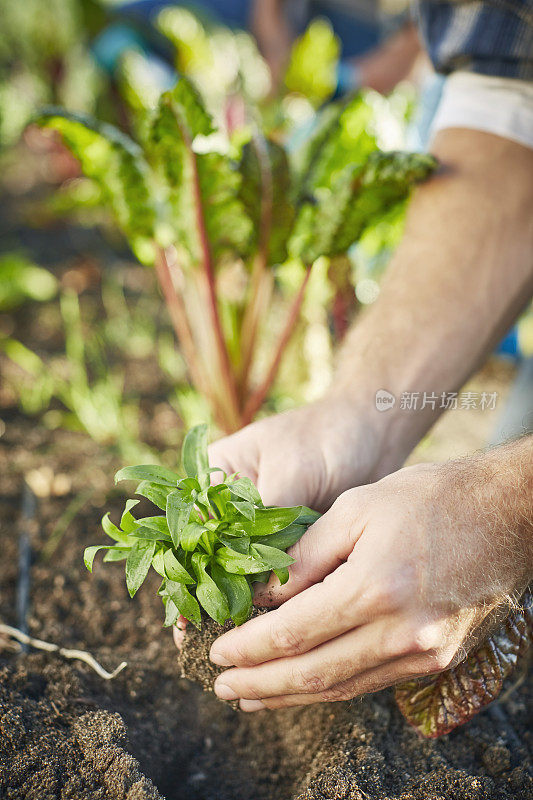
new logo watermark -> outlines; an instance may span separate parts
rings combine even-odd
[[[375,399],[375,405],[377,410],[381,412],[387,411],[393,408],[396,402],[396,398],[395,395],[384,389],[381,389],[376,392]]]

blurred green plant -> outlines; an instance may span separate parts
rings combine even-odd
[[[67,410],[67,415],[62,415],[64,423],[72,427],[85,430],[97,443],[116,448],[123,458],[153,457],[153,452],[139,440],[138,406],[134,401],[126,401],[123,387],[124,379],[121,373],[110,368],[97,333],[86,341],[78,297],[72,290],[64,290],[60,297],[60,308],[65,340],[65,357],[47,362],[17,339],[6,337],[0,340],[0,348],[8,358],[21,371],[11,374],[9,379],[16,392],[23,410],[29,414],[41,413],[48,409],[53,399],[58,400]]]
[[[100,86],[100,79],[87,48],[85,27],[84,0],[26,0],[19,2],[12,0],[0,0],[0,147],[14,143],[37,108],[45,102],[55,102],[80,111],[93,111]]]
[[[293,47],[285,78],[285,85],[288,91],[303,95],[317,108],[334,94],[337,83],[337,66],[340,55],[340,44],[328,20],[321,18],[312,21],[304,33],[296,41]]]
[[[31,300],[44,302],[53,298],[58,290],[58,282],[52,273],[34,263],[21,253],[17,252],[13,252],[0,255],[0,311],[11,311],[27,300]]]
[[[365,231],[409,195],[412,186],[432,172],[437,162],[429,155],[380,151],[368,130],[371,111],[362,96],[328,106],[319,116],[313,131],[300,147],[290,151],[264,136],[252,119],[248,121],[247,134],[227,138],[215,125],[198,92],[184,77],[169,91],[163,92],[151,116],[145,139],[135,142],[115,127],[53,107],[44,111],[38,122],[59,132],[87,176],[100,190],[103,202],[142,263],[154,265],[191,379],[196,388],[207,397],[219,428],[232,432],[253,419],[270,391],[284,353],[296,327],[313,264],[320,258],[344,256]],[[289,259],[299,265],[300,283],[289,304],[285,321],[278,329],[277,339],[258,376],[254,378],[259,332],[274,321],[269,314],[276,267]]]

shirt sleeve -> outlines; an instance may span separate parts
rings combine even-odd
[[[447,78],[442,97],[431,128],[431,134],[446,128],[468,128],[495,134],[533,148],[533,82],[510,78],[500,78],[460,71],[454,73]]]

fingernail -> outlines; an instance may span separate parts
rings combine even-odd
[[[245,712],[253,712],[266,709],[266,707],[262,701],[256,700],[242,699],[239,704],[240,709]]]
[[[211,661],[215,664],[219,666],[227,667],[232,666],[232,662],[227,659],[219,653],[215,651],[211,651],[209,657]]]
[[[234,700],[238,699],[238,695],[236,693],[232,688],[225,684],[216,682],[214,688],[215,693],[219,699],[226,700]]]

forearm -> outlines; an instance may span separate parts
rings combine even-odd
[[[436,395],[457,390],[483,361],[531,296],[533,285],[531,254],[533,250],[533,152],[522,146],[493,135],[468,130],[452,129],[439,133],[432,149],[442,165],[440,172],[418,190],[409,209],[404,238],[390,266],[379,297],[347,337],[332,393],[346,398],[358,413],[363,406],[380,438],[382,455],[374,479],[398,467],[444,409],[438,406],[408,411],[399,408],[402,392],[423,392]],[[397,397],[394,409],[382,414],[375,409],[375,391],[385,388]]]

